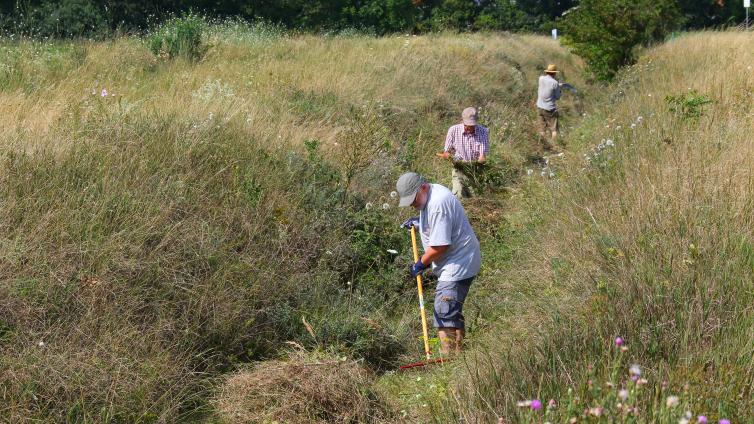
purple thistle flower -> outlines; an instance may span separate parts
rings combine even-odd
[[[624,344],[624,340],[620,337],[616,337],[615,341],[615,345],[620,347],[621,346]]]
[[[541,409],[542,408],[542,404],[540,400],[536,399],[533,399],[531,402],[531,409],[537,411]]]
[[[702,424],[707,424],[708,422],[707,416],[701,415],[697,417],[697,423]]]
[[[719,422],[719,424],[730,424],[730,420],[726,419],[721,419]]]

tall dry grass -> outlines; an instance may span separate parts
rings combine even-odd
[[[638,64],[625,71],[604,100],[568,140],[582,153],[561,165],[565,177],[542,190],[529,185],[530,206],[510,215],[514,230],[527,235],[506,274],[497,280],[486,279],[484,289],[501,318],[475,350],[452,395],[456,401],[452,416],[467,422],[495,422],[499,417],[516,422],[545,417],[545,409],[535,415],[515,404],[526,399],[556,400],[560,406],[546,413],[548,421],[559,422],[588,415],[590,407],[613,407],[617,399],[611,390],[631,386],[625,369],[615,370],[613,339],[620,335],[627,343],[626,361],[640,365],[650,386],[636,396],[647,406],[628,422],[677,422],[684,410],[667,411],[665,396],[679,395],[693,413],[747,423],[751,418],[754,365],[751,348],[754,341],[752,297],[754,193],[752,136],[754,129],[754,92],[752,34],[740,32],[706,32],[683,35],[646,52]],[[695,97],[714,101],[696,108],[703,112],[697,119],[692,112]],[[687,112],[668,103],[667,96],[683,97]],[[577,398],[575,411],[567,409],[569,388]]]

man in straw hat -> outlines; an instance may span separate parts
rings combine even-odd
[[[544,71],[545,74],[539,77],[537,102],[536,103],[538,115],[538,128],[541,139],[544,143],[547,150],[559,150],[557,145],[558,127],[558,114],[556,102],[561,96],[561,85],[556,78],[559,72],[555,64],[550,64]]]
[[[415,277],[431,265],[433,272],[438,278],[434,299],[434,325],[437,329],[441,345],[441,354],[459,353],[465,333],[465,321],[462,313],[463,305],[471,284],[480,269],[481,261],[481,254],[479,242],[469,222],[464,209],[459,200],[443,185],[429,183],[417,173],[409,172],[400,176],[395,187],[400,197],[399,206],[405,207],[410,205],[419,211],[419,216],[411,218],[404,222],[402,227],[408,229],[416,227],[421,239],[424,252],[410,268],[411,276]]]
[[[466,107],[462,113],[462,122],[450,127],[447,133],[443,153],[437,153],[438,157],[453,160],[452,183],[452,193],[459,199],[471,197],[473,193],[470,183],[470,172],[476,165],[485,163],[486,157],[489,152],[489,132],[487,128],[477,123],[477,110],[472,107]]]

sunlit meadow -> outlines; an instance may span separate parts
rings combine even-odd
[[[536,76],[554,60],[582,87],[579,62],[553,41],[543,37],[504,35],[398,35],[387,37],[290,35],[268,26],[231,23],[206,28],[201,57],[190,60],[152,52],[146,39],[127,37],[106,41],[52,42],[0,39],[0,316],[0,420],[56,422],[170,422],[213,419],[236,420],[217,411],[234,411],[235,385],[261,381],[276,385],[292,375],[275,365],[297,351],[291,370],[328,369],[330,379],[312,377],[309,382],[350,381],[365,388],[357,400],[313,387],[303,388],[302,405],[245,414],[297,421],[335,420],[351,416],[395,417],[389,395],[368,389],[377,376],[415,358],[420,346],[415,288],[403,270],[410,259],[408,236],[397,227],[401,217],[391,192],[397,175],[408,169],[419,170],[438,182],[450,182],[449,166],[433,156],[442,147],[447,127],[457,122],[464,106],[478,106],[493,135],[492,175],[497,183],[514,184],[536,147],[529,117]],[[575,98],[563,102],[565,115],[576,122]],[[245,369],[268,377],[243,379]],[[484,208],[473,219],[484,220]]]

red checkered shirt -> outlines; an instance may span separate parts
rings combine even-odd
[[[464,134],[464,124],[458,124],[450,127],[447,134],[444,149],[445,152],[449,152],[451,148],[455,149],[454,159],[462,161],[477,161],[482,151],[486,157],[489,150],[489,143],[488,139],[489,131],[486,127],[479,125],[475,125],[475,132],[470,134]]]

